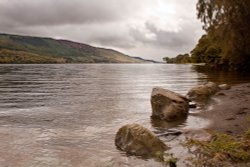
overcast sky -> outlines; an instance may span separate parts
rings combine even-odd
[[[200,37],[203,33],[200,22],[196,18],[196,0],[0,0],[0,33],[10,33],[24,35],[51,37],[59,39],[66,39],[78,42],[89,44],[96,46],[116,49],[132,56],[137,56],[149,59],[160,60],[166,56],[173,57],[181,53],[187,53],[194,47]]]

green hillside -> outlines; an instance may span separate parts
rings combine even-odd
[[[65,40],[57,40],[50,38],[44,38],[24,36],[4,34],[0,34],[0,63],[149,63],[153,61],[136,58],[129,56],[114,50],[101,48],[97,48],[89,45],[73,42]]]

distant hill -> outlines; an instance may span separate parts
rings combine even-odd
[[[0,63],[54,63],[153,63],[154,61],[149,60],[145,60],[141,58],[129,56],[117,51],[110,49],[99,48],[95,47],[85,44],[74,42],[66,40],[58,40],[50,38],[45,38],[25,36],[5,34],[0,34]]]

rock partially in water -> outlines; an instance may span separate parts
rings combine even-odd
[[[188,112],[189,108],[189,101],[186,97],[179,94],[166,89],[160,88],[154,88],[151,95],[152,116],[152,117],[159,118],[163,120],[170,121],[175,121],[187,117]]]
[[[222,90],[228,90],[232,87],[230,85],[226,84],[223,84],[219,85],[219,88]]]
[[[217,84],[216,84],[212,82],[209,82],[203,85],[199,85],[193,88],[188,91],[187,95],[191,100],[196,101],[205,101],[211,97],[213,95],[220,90],[220,89]]]
[[[164,151],[168,149],[168,147],[157,137],[149,130],[146,128],[138,124],[129,124],[120,128],[116,135],[115,140],[115,144],[117,148],[129,154],[134,155],[140,156],[153,157],[157,154],[159,154],[159,153],[163,155]]]
[[[209,82],[204,85],[209,88],[210,94],[214,94],[220,90],[217,84],[213,82]]]
[[[185,136],[187,139],[191,139],[201,141],[211,141],[212,139],[212,135],[209,131],[202,129],[189,129],[183,132]]]

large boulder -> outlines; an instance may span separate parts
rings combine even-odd
[[[187,95],[189,98],[190,99],[194,101],[204,101],[206,100],[220,90],[220,89],[217,84],[216,84],[212,82],[209,82],[203,85],[199,85],[193,88],[188,91]]]
[[[120,128],[117,133],[115,139],[115,144],[117,147],[119,149],[126,152],[127,153],[133,155],[142,156],[153,157],[157,154],[163,154],[165,150],[169,149],[168,148],[164,143],[149,130],[146,128],[138,124],[129,124]]]
[[[170,121],[174,121],[185,118],[187,116],[189,108],[189,100],[185,97],[179,94],[166,89],[161,88],[157,87],[152,90],[151,99],[152,113],[152,117],[155,118],[159,118],[163,120]]]

